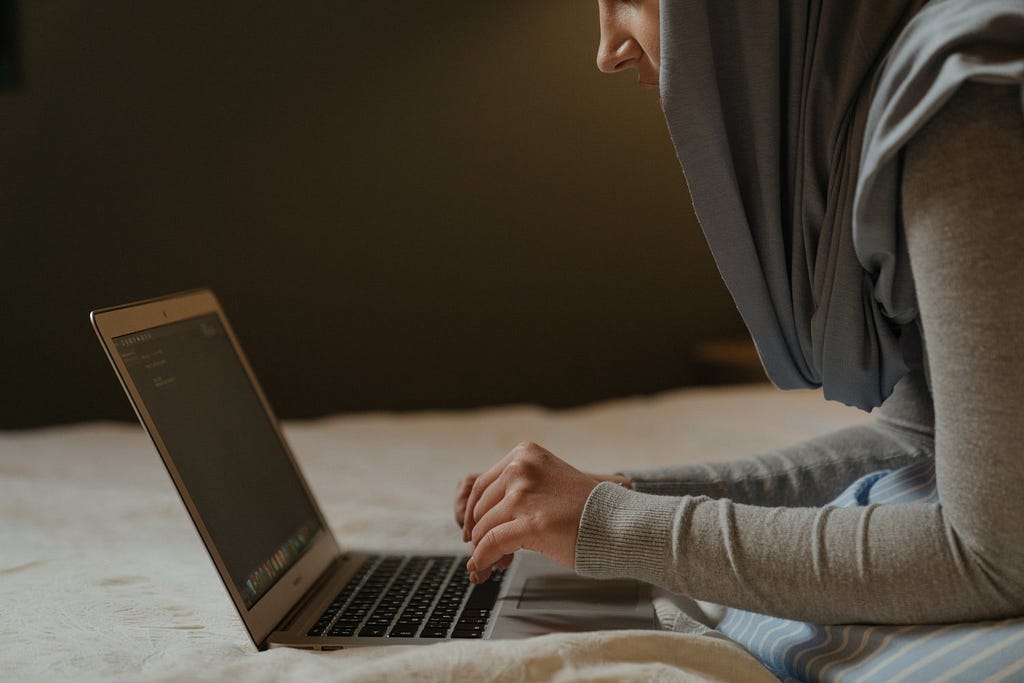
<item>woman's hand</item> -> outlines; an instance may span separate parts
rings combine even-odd
[[[576,538],[582,512],[590,492],[604,479],[628,484],[628,479],[620,475],[595,476],[579,471],[535,443],[521,443],[486,473],[468,476],[458,486],[455,505],[455,518],[463,527],[463,539],[474,543],[474,553],[468,564],[471,580],[478,583],[488,579],[492,566],[507,568],[515,551],[521,548],[535,550],[570,568],[574,567]]]
[[[455,522],[460,528],[464,527],[465,512],[472,487],[480,475],[476,473],[465,476],[457,485],[454,506],[454,514]],[[587,472],[587,476],[599,482],[604,481],[611,481],[632,489],[634,485],[629,478],[621,474],[598,474]],[[464,534],[464,541],[468,542],[469,536]]]

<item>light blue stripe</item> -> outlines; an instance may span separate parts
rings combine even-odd
[[[900,492],[894,492],[890,500],[886,501],[889,504],[902,504],[922,501],[933,492],[936,490],[936,481],[934,472],[932,472],[926,481],[918,483]],[[908,482],[909,485],[914,482]]]
[[[893,639],[886,648],[877,652],[875,656],[862,667],[863,671],[858,674],[863,681],[886,681],[897,675],[938,646],[931,641],[940,637],[944,632],[954,629],[953,624],[939,627],[920,627]]]
[[[749,630],[757,623],[757,616],[751,613],[738,613],[736,620],[736,624],[733,628],[739,637],[745,640],[749,640]]]
[[[912,674],[916,677],[927,676],[930,680],[936,676],[926,673],[940,666],[945,667],[939,671],[949,667],[944,661],[957,652],[963,652],[971,641],[981,637],[987,632],[980,628],[960,628],[947,640],[949,642],[929,648],[931,653],[918,658],[917,661],[907,666],[903,666],[887,683],[897,683],[901,681],[910,679]]]
[[[1024,656],[1015,661],[981,682],[983,683],[1000,683],[1008,681],[1019,681],[1024,679]]]
[[[918,475],[919,465],[914,465],[893,472],[876,482],[871,488],[871,497],[873,501],[878,502],[884,501],[891,491],[900,490],[906,486],[907,482],[918,480]]]
[[[769,635],[776,634],[776,638],[784,637],[786,632],[784,629],[788,629],[791,625],[787,620],[779,619],[766,619],[765,624],[770,627],[766,630],[760,641],[756,641],[753,639],[748,640],[753,644],[756,643],[755,647],[761,651],[765,651],[767,640]]]
[[[917,486],[934,484],[934,463],[929,461],[898,470],[876,482],[869,493],[869,501],[875,503],[893,503],[906,494],[915,491]]]
[[[984,649],[978,648],[972,653],[964,653],[972,655],[960,662],[960,664],[946,671],[943,676],[936,679],[936,683],[944,683],[948,681],[956,681],[961,674],[966,674],[973,679],[979,679],[983,676],[994,675],[1004,666],[1003,662],[1008,666],[1013,660],[1021,657],[1021,645],[1024,640],[1024,629],[1020,628],[1018,619],[1018,628],[1012,633],[990,644]]]
[[[1014,625],[1015,619],[1006,621],[958,625],[954,635],[946,639],[944,648],[936,647],[932,648],[939,655],[933,660],[916,670],[914,679],[935,680],[983,648],[999,642],[1007,635],[1015,631],[1024,632],[1020,624]],[[969,678],[977,680],[1018,660],[1021,655],[1020,648],[1015,653],[1012,645],[995,652],[981,664],[972,667]]]

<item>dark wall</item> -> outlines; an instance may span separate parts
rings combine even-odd
[[[0,226],[2,426],[11,427],[102,417],[128,417],[127,404],[87,323],[88,310],[202,285],[212,286],[221,298],[271,398],[283,416],[307,416],[342,410],[436,408],[528,401],[560,406],[687,384],[693,377],[692,348],[701,341],[745,334],[697,226],[655,97],[635,87],[635,75],[602,76],[593,65],[598,35],[595,3],[545,0],[380,3],[375,1],[272,3],[185,1],[134,2],[49,0],[19,3],[20,84],[0,92]]]

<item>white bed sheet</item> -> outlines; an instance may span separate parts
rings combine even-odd
[[[152,445],[137,425],[91,423],[0,435],[0,680],[329,680],[343,681],[420,680],[687,680],[750,681],[775,680],[735,644],[710,637],[660,632],[610,632],[554,635],[517,642],[452,642],[427,647],[375,648],[322,653],[289,650],[255,651]],[[866,420],[860,412],[825,402],[817,392],[780,392],[765,384],[740,387],[680,390],[651,397],[616,400],[566,412],[519,406],[456,412],[345,415],[285,425],[286,434],[339,540],[353,548],[462,551],[451,511],[451,495],[460,476],[488,466],[519,441],[535,440],[582,469],[601,471],[743,457]]]

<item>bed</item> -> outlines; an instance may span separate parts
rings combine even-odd
[[[730,641],[711,636],[663,632],[605,632],[550,635],[523,641],[453,642],[426,647],[371,648],[322,653],[288,650],[255,651],[156,453],[139,425],[107,422],[0,433],[0,678],[23,681],[90,680],[404,681],[409,680],[688,680],[743,681],[775,680],[751,656]],[[520,440],[535,440],[582,469],[598,471],[742,457],[869,419],[860,412],[824,401],[817,392],[783,392],[763,384],[718,388],[685,389],[653,396],[622,399],[571,410],[552,411],[526,405],[453,412],[349,414],[285,424],[285,433],[336,535],[344,545],[369,550],[462,551],[462,545],[452,518],[451,499],[458,478],[492,463]]]

